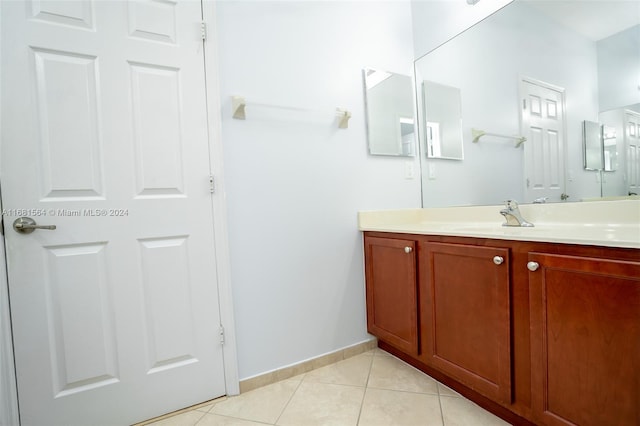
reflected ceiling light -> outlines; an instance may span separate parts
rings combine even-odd
[[[481,0],[467,0],[467,3],[470,5],[474,5],[480,1]]]

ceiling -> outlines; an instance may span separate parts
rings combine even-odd
[[[540,10],[571,29],[595,41],[603,39],[628,28],[640,24],[640,0],[526,0],[526,3]]]

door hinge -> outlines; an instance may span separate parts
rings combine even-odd
[[[201,37],[203,41],[206,41],[207,39],[207,24],[205,21],[201,21]]]
[[[225,343],[225,331],[223,326],[221,325],[220,324],[219,331],[219,341],[221,345],[224,345]]]
[[[215,184],[214,177],[215,176],[211,175],[209,177],[209,185],[210,193],[215,193]]]
[[[523,99],[523,109],[526,110],[527,108],[527,106],[526,99]]]

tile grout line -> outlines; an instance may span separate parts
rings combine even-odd
[[[363,407],[364,405],[364,400],[366,396],[369,384],[373,363],[375,359],[377,352],[378,351],[374,350],[373,354],[372,354],[366,381],[365,383],[363,395],[356,423],[356,426],[359,425]]]
[[[439,381],[436,386],[437,391],[438,395],[438,399],[440,410],[442,425],[445,426],[444,414],[442,405],[440,389],[441,391],[441,389]]]
[[[203,412],[196,409],[189,411],[192,412],[197,412],[202,414],[193,424],[193,426],[196,426],[207,414],[207,412]]]
[[[249,421],[250,422],[271,426],[275,425],[274,424],[258,420],[251,420],[239,417],[236,417],[223,414],[211,413],[205,413],[206,416],[206,414],[210,414],[213,416],[223,417],[229,419],[235,420],[239,420],[245,422]],[[194,426],[197,426],[197,422],[198,423],[205,417],[203,417],[198,420]]]
[[[424,391],[417,391],[411,390],[395,389],[382,387],[377,387],[373,386],[367,388],[370,389],[386,391],[409,394],[422,395],[439,396],[439,393],[428,392]]]
[[[305,372],[302,378],[289,398],[287,402],[284,406],[283,408],[273,425],[277,425],[278,422],[286,410],[290,403],[302,384],[306,375],[306,373]]]

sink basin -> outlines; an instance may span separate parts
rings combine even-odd
[[[535,239],[552,237],[552,238],[573,240],[578,239],[600,239],[613,240],[629,238],[634,239],[640,242],[640,227],[632,225],[604,224],[534,224],[534,227],[517,227],[503,226],[499,224],[466,225],[462,224],[450,227],[449,231],[460,235],[479,236],[494,236],[498,235],[507,236],[526,236]]]
[[[528,233],[532,234],[539,233],[543,233],[548,234],[554,231],[553,229],[547,226],[522,227],[510,226],[503,226],[499,222],[498,224],[476,225],[466,225],[462,224],[449,228],[453,232],[479,234],[513,234]],[[555,227],[555,232],[556,231],[560,231],[562,227]]]

